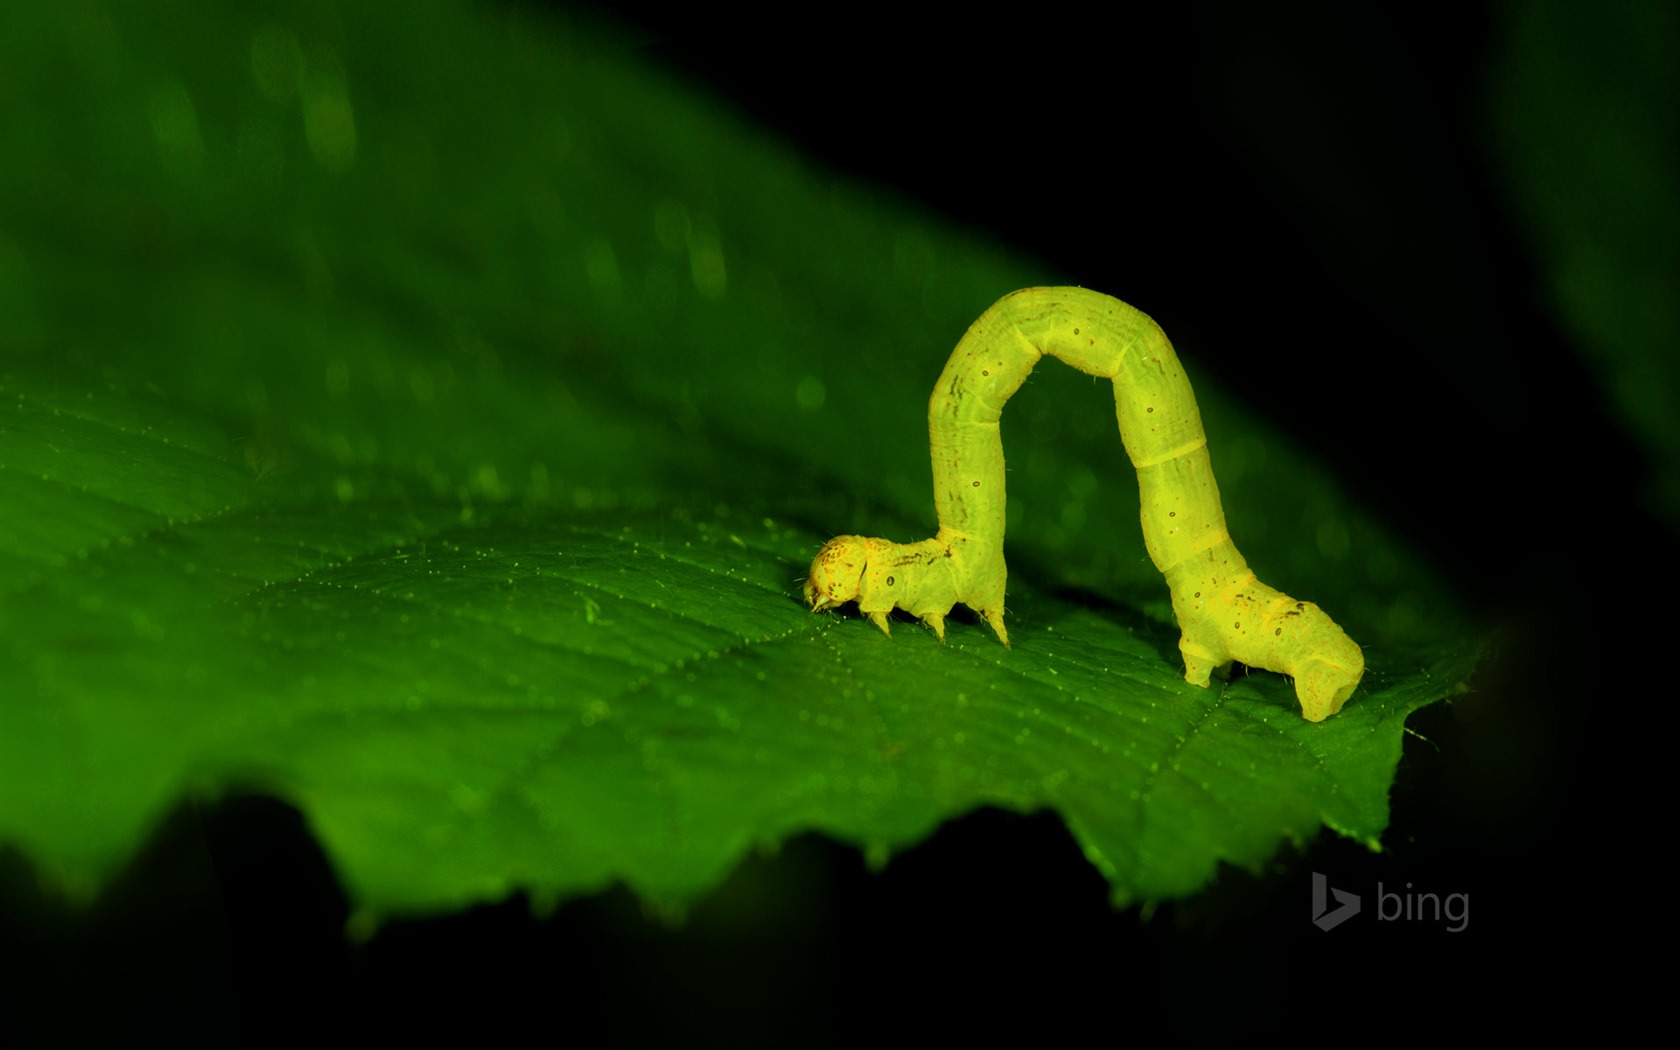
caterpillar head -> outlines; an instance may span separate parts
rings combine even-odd
[[[868,561],[867,538],[856,536],[838,536],[826,542],[813,561],[809,575],[803,587],[805,601],[813,611],[820,612],[835,608],[858,598]]]
[[[1308,608],[1323,620],[1309,634],[1308,651],[1294,660],[1291,670],[1303,716],[1308,721],[1319,722],[1339,711],[1358,686],[1364,671],[1363,652],[1328,616],[1309,603]]]

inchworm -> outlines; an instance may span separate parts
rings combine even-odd
[[[1167,337],[1148,316],[1119,300],[1080,288],[1030,288],[1008,294],[983,313],[959,342],[935,387],[928,407],[938,535],[912,545],[856,536],[835,536],[817,554],[804,587],[805,600],[815,612],[852,602],[889,636],[888,614],[896,607],[922,619],[944,641],[944,618],[958,601],[970,606],[1010,645],[1004,623],[1005,466],[999,424],[1003,407],[1045,353],[1113,384],[1121,439],[1139,478],[1143,535],[1150,557],[1167,580],[1178,625],[1187,682],[1206,687],[1213,669],[1234,661],[1293,676],[1303,716],[1314,723],[1339,711],[1363,677],[1363,651],[1315,604],[1295,600],[1258,581],[1228,535],[1194,394]]]

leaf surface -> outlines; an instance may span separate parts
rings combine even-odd
[[[1226,862],[1250,868],[1321,827],[1376,842],[1407,714],[1457,688],[1477,657],[1443,591],[1323,476],[1194,372],[1234,533],[1261,575],[1328,607],[1368,649],[1367,683],[1338,717],[1303,723],[1286,679],[1255,673],[1203,690],[1183,683],[1165,588],[1143,554],[1133,483],[1103,393],[1078,376],[1044,373],[1010,410],[1011,651],[959,616],[945,646],[907,621],[888,639],[858,617],[807,613],[798,582],[829,533],[860,532],[910,539],[931,529],[923,416],[929,386],[963,327],[1002,292],[1055,277],[829,178],[578,26],[516,10],[352,4],[324,25],[307,5],[254,11],[124,4],[8,11],[4,62],[23,92],[57,90],[68,115],[16,111],[0,125],[0,185],[0,266],[11,308],[0,313],[0,834],[73,889],[95,890],[183,794],[259,788],[301,808],[360,906],[378,914],[455,907],[525,888],[549,900],[624,881],[649,898],[681,904],[705,894],[749,851],[813,828],[885,858],[978,805],[1058,811],[1122,900],[1185,896]]]

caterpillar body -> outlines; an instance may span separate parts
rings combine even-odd
[[[1080,288],[1028,288],[1007,295],[983,313],[958,343],[929,400],[929,430],[939,531],[935,537],[908,545],[858,536],[836,536],[819,550],[803,588],[812,611],[830,610],[851,601],[889,636],[888,614],[896,607],[922,619],[943,642],[945,617],[958,601],[970,607],[1009,645],[1003,617],[1007,571],[1004,556],[1005,492],[1000,420],[1003,407],[1046,353],[1087,374],[1113,380],[1120,436],[1139,480],[1143,532],[1148,553],[1170,588],[1187,682],[1207,687],[1212,670],[1233,661],[1293,676],[1303,716],[1316,723],[1340,710],[1363,676],[1363,651],[1322,610],[1260,583],[1237,550],[1227,529],[1193,392],[1168,338],[1148,316],[1117,299]]]

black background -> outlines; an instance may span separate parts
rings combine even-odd
[[[1331,463],[1353,492],[1438,564],[1504,641],[1466,698],[1418,714],[1393,793],[1393,821],[1380,855],[1326,833],[1261,877],[1228,869],[1204,896],[1141,913],[1111,909],[1104,885],[1055,816],[978,812],[872,874],[855,851],[810,835],[749,863],[676,929],[647,918],[622,888],[533,919],[520,899],[442,919],[392,923],[364,945],[345,945],[346,901],[295,811],[263,797],[184,806],[88,916],[39,897],[26,859],[0,852],[0,931],[30,964],[10,981],[23,1011],[62,1031],[129,1031],[166,1024],[182,1043],[303,1033],[440,1034],[452,1023],[487,1040],[503,1024],[535,1025],[544,1038],[687,1036],[770,1043],[996,1035],[1029,1023],[1036,1040],[1082,1031],[1095,1038],[1201,1041],[1273,1034],[1328,1040],[1451,1030],[1470,1011],[1515,1031],[1583,1005],[1582,983],[1604,975],[1590,937],[1622,876],[1617,814],[1591,805],[1600,739],[1612,739],[1636,660],[1614,611],[1629,599],[1604,587],[1597,500],[1576,497],[1570,478],[1631,494],[1648,467],[1546,310],[1544,278],[1492,166],[1484,87],[1498,26],[1488,11],[1385,4],[1299,8],[1211,3],[1074,18],[1047,10],[934,16],[886,7],[766,11],[748,19],[619,5],[635,49],[736,105],[835,170],[891,187],[960,223],[988,230],[1068,278],[1141,305],[1202,359],[1235,347],[1208,367]],[[1375,921],[1375,887],[1469,896],[1469,924]],[[1309,922],[1311,871],[1365,897],[1366,914],[1327,934]],[[1631,507],[1614,548],[1663,553],[1673,541]]]

